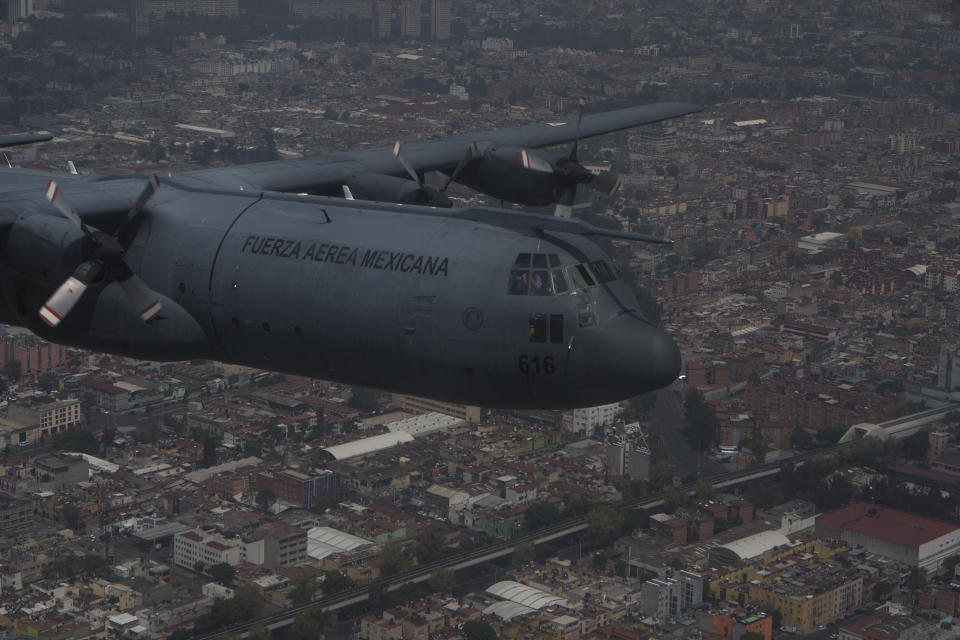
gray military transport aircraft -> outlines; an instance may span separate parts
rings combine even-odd
[[[577,140],[697,112],[692,104],[661,103],[510,129],[372,150],[163,175],[71,175],[24,169],[0,169],[0,322],[23,326],[53,342],[146,359],[167,360],[206,358],[452,401],[505,408],[568,408],[602,404],[664,387],[678,376],[681,355],[670,336],[640,313],[634,296],[595,237],[669,243],[662,238],[601,229],[575,219],[482,207],[452,208],[443,191],[424,185],[423,172],[438,171],[485,194],[513,202],[570,206],[577,184],[608,192],[619,186],[615,178],[590,174],[577,160]],[[539,149],[572,141],[567,154]]]

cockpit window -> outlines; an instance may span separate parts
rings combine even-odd
[[[510,276],[509,295],[527,295],[529,284],[529,272],[526,270],[519,270],[515,269],[511,271]]]
[[[592,271],[596,276],[599,281],[604,283],[612,281],[616,279],[616,276],[610,266],[606,261],[598,260],[591,262],[591,267]]]
[[[511,271],[508,291],[509,295],[525,295],[548,296],[560,295],[576,289],[583,289],[619,279],[619,271],[607,261],[599,260],[562,267],[558,254],[530,253],[520,253],[517,258]]]
[[[574,267],[576,272],[580,279],[584,282],[586,286],[593,286],[596,284],[595,280],[593,276],[588,269],[586,264],[579,264]]]
[[[565,276],[564,271],[560,269],[556,269],[551,272],[553,280],[555,294],[559,295],[567,292],[568,288]]]
[[[529,295],[536,295],[541,296],[553,294],[553,290],[551,285],[549,272],[545,270],[533,270],[531,274]]]

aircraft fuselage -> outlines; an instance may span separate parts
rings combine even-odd
[[[142,323],[113,282],[85,297],[59,327],[51,329],[37,321],[36,310],[50,291],[10,271],[3,282],[11,320],[52,341],[144,358],[169,360],[205,357],[257,367],[466,403],[507,408],[559,408],[598,405],[666,386],[679,374],[680,355],[670,336],[641,317],[632,292],[617,275],[603,249],[584,235],[516,231],[471,220],[434,216],[429,209],[306,196],[196,190],[167,182],[152,202],[126,260],[162,298],[164,314],[147,324]],[[43,271],[51,284],[62,280],[63,274]]]

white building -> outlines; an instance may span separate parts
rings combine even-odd
[[[564,414],[563,419],[563,431],[571,433],[579,433],[588,434],[593,432],[598,427],[611,426],[622,409],[618,402],[594,407],[575,409]]]
[[[857,501],[817,517],[816,532],[824,537],[845,541],[849,545],[860,545],[868,552],[889,558],[910,566],[935,571],[941,568],[945,559],[960,552],[960,528],[954,523],[939,520],[891,508],[878,504]]]
[[[214,565],[224,563],[233,567],[245,562],[260,565],[264,564],[264,541],[260,540],[247,543],[238,538],[228,539],[221,535],[201,530],[191,530],[174,535],[174,563],[179,566],[193,570],[200,566],[204,570]]]
[[[640,598],[640,608],[643,615],[655,617],[660,620],[667,620],[692,610],[694,606],[702,601],[703,591],[703,584],[701,576],[687,571],[678,571],[673,577],[652,579],[642,584]]]

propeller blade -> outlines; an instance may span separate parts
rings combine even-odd
[[[619,177],[608,172],[604,172],[595,176],[587,183],[589,187],[599,192],[612,196],[616,194],[621,187],[622,183]]]
[[[469,145],[465,153],[458,162],[454,170],[440,190],[441,193],[445,193],[450,184],[455,181],[459,175],[467,165],[471,161],[480,155],[479,149],[476,140]]]
[[[521,149],[521,163],[523,168],[545,173],[554,173],[553,167],[550,162],[525,149]]]
[[[152,197],[159,187],[159,180],[157,174],[152,174],[144,188],[141,192],[133,206],[128,212],[123,223],[126,224],[132,222],[139,214],[148,200]]]
[[[156,294],[136,275],[132,272],[126,264],[121,262],[119,267],[117,280],[144,322],[148,322],[158,315],[162,310],[162,306]]]
[[[578,103],[578,114],[574,141],[569,154],[569,158],[573,160],[577,159],[582,117],[585,109],[585,96],[580,96]]]
[[[422,181],[419,175],[406,158],[402,151],[402,143],[398,138],[393,145],[393,153],[398,159],[402,165],[414,181],[422,185]]]
[[[67,203],[65,199],[61,197],[59,188],[54,180],[50,180],[47,185],[45,191],[46,198],[59,210],[61,214],[82,229],[83,225],[79,216],[73,208]]]
[[[48,326],[56,328],[77,303],[90,284],[102,273],[101,268],[96,263],[88,261],[80,264],[71,276],[61,284],[40,309],[38,315]]]
[[[75,305],[86,290],[87,285],[71,275],[53,294],[40,309],[38,313],[39,317],[50,327],[56,327]]]

